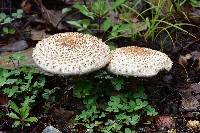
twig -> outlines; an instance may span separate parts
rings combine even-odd
[[[185,46],[182,48],[185,49],[189,47],[189,46],[195,43],[200,41],[200,38],[194,41],[189,43]]]
[[[178,9],[176,4],[174,0],[170,0],[173,5],[174,8],[176,13],[178,13]]]

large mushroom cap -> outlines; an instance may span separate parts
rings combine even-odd
[[[108,46],[101,40],[93,36],[86,34],[79,33],[73,32],[65,32],[67,33],[62,33],[56,34],[42,40],[37,43],[32,55],[33,59],[38,66],[44,70],[52,73],[66,75],[75,75],[82,74],[97,70],[105,66],[110,60],[110,51]]]
[[[172,64],[173,64],[170,58],[165,54],[161,52],[147,48],[138,47],[134,46],[128,46],[130,47],[126,47],[118,48],[112,52],[112,58],[110,63],[108,67],[108,70],[113,73],[119,75],[131,76],[140,77],[150,77],[156,75],[159,71],[164,69],[168,71],[172,68]]]

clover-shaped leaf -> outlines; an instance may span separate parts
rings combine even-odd
[[[148,102],[147,101],[143,101],[140,99],[136,99],[135,104],[136,102],[136,108],[135,106],[134,110],[138,110],[143,108],[148,105]]]
[[[151,116],[155,116],[159,113],[157,112],[156,112],[155,108],[151,107],[153,106],[147,105],[149,106],[146,106],[145,110],[147,113],[147,115]]]
[[[138,115],[132,115],[130,121],[129,121],[131,125],[135,125],[139,122],[140,118],[140,116]]]
[[[11,55],[10,58],[12,60],[20,61],[25,60],[25,56],[23,54],[19,53],[15,53]]]

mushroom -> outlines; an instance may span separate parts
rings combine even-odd
[[[165,69],[165,70],[169,71],[172,67],[172,63],[173,64],[170,58],[165,54],[159,51],[154,50],[147,48],[140,47],[134,46],[130,46],[126,47],[118,48],[112,52],[112,58],[108,66],[108,70],[112,73],[116,74],[117,75],[131,76],[138,77],[149,77],[157,75],[158,72]]]
[[[64,33],[60,33],[53,35],[38,42],[33,50],[33,52],[32,56],[34,61],[39,67],[48,72],[56,74],[69,75],[78,75],[87,73],[100,69],[108,64],[110,60],[110,53],[109,46],[105,44],[102,40],[88,34],[84,34],[76,32],[68,32]]]

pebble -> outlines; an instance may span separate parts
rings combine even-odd
[[[48,126],[41,132],[44,133],[63,133],[61,132],[57,129],[52,126]]]
[[[17,41],[13,43],[9,43],[8,45],[2,46],[0,48],[0,52],[16,52],[21,51],[29,47],[28,46],[28,45],[26,41],[24,40],[20,40],[18,41]]]

